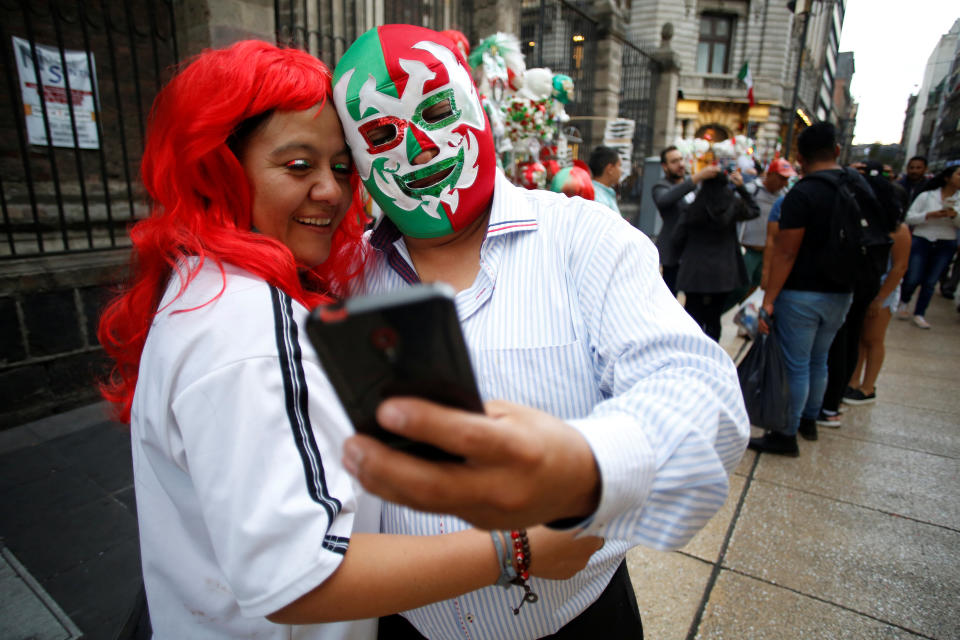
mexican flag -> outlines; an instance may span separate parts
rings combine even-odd
[[[755,104],[753,88],[753,82],[752,75],[749,68],[749,62],[745,61],[738,74],[738,78],[747,86],[747,96],[751,107]]]

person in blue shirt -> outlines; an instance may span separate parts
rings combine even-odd
[[[621,180],[621,159],[618,152],[612,148],[604,146],[598,146],[591,153],[588,164],[590,168],[595,192],[594,200],[615,211],[619,214],[620,210],[617,203],[617,196],[614,188]]]

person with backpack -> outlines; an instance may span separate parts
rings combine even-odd
[[[859,359],[861,336],[867,314],[874,303],[889,266],[890,250],[893,243],[893,235],[888,238],[870,238],[864,247],[864,259],[857,267],[853,290],[853,299],[844,322],[834,338],[828,357],[828,382],[817,424],[821,426],[836,428],[841,426],[840,404]],[[890,234],[895,233],[904,215],[903,203],[891,183],[883,174],[883,166],[879,163],[871,161],[866,163],[855,163],[852,167],[864,177],[876,199],[877,213],[883,230]]]
[[[862,176],[854,171],[845,171],[836,163],[840,152],[833,124],[823,122],[807,127],[798,138],[798,153],[804,176],[787,194],[783,203],[762,310],[772,318],[772,328],[761,316],[760,329],[764,334],[774,329],[782,346],[790,392],[790,419],[788,429],[784,433],[769,432],[762,437],[750,439],[749,447],[757,451],[792,456],[799,455],[796,434],[812,440],[817,438],[816,425],[827,383],[827,359],[830,346],[850,307],[857,265],[863,260],[863,217],[877,215],[876,200]]]
[[[957,248],[956,230],[960,224],[958,216],[960,192],[960,164],[945,169],[927,183],[924,189],[915,199],[907,212],[906,223],[914,227],[909,264],[901,289],[901,302],[897,317],[903,320],[910,319],[909,302],[918,285],[920,289],[912,315],[914,325],[922,329],[931,329],[925,318],[926,309],[933,295],[935,286],[941,274],[948,264]]]

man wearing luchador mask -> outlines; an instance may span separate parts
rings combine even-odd
[[[508,529],[545,522],[581,529],[606,541],[580,573],[565,582],[529,578],[527,584],[539,599],[517,609],[524,592],[515,586],[491,586],[459,598],[402,614],[426,637],[525,638],[642,637],[641,621],[623,556],[634,544],[666,549],[682,547],[724,502],[730,474],[742,455],[750,431],[735,370],[727,354],[705,336],[674,299],[659,276],[657,251],[644,235],[594,202],[512,185],[497,168],[491,132],[463,57],[452,42],[437,32],[406,25],[385,25],[363,34],[346,52],[334,72],[334,99],[360,178],[386,215],[369,237],[373,253],[365,274],[367,292],[389,291],[418,282],[444,281],[454,285],[459,315],[488,414],[477,416],[416,401],[393,399],[377,413],[382,425],[457,451],[467,458],[465,466],[414,459],[359,435],[345,445],[344,461],[368,490],[386,497],[381,528],[388,533],[428,535],[469,528]],[[380,637],[418,637],[406,621],[383,619]]]

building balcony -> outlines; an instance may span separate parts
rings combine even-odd
[[[689,99],[725,100],[745,99],[745,87],[734,74],[692,74],[680,73],[680,87],[683,91],[685,97]]]

